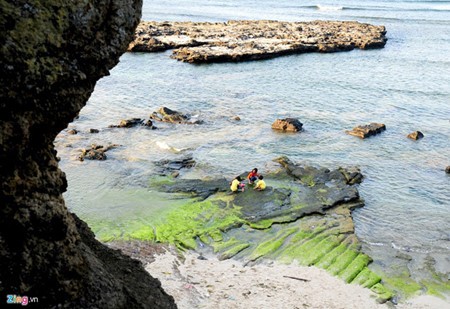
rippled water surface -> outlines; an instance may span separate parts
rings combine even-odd
[[[438,269],[448,272],[450,268],[450,177],[443,172],[450,160],[450,1],[288,1],[260,0],[216,1],[200,0],[166,1],[144,1],[143,20],[222,21],[233,19],[273,19],[291,21],[305,21],[318,19],[353,20],[386,26],[388,39],[385,49],[327,54],[302,54],[255,62],[195,65],[178,62],[169,58],[170,52],[150,54],[125,54],[109,76],[99,81],[91,98],[77,120],[69,126],[85,133],[90,128],[101,129],[99,134],[60,135],[56,141],[62,168],[67,174],[69,185],[65,198],[70,209],[89,222],[113,222],[126,231],[128,222],[142,219],[147,215],[168,210],[176,203],[145,189],[149,177],[154,171],[154,162],[166,158],[176,158],[190,153],[198,163],[195,169],[185,173],[184,177],[224,176],[228,178],[257,166],[264,172],[275,167],[271,159],[284,154],[295,161],[330,167],[358,165],[366,178],[359,188],[367,206],[354,212],[356,231],[366,250],[382,267],[386,267],[385,249],[390,248],[417,255],[417,260],[428,254],[436,260]],[[135,117],[145,118],[160,106],[194,114],[207,122],[203,125],[179,126],[159,125],[160,130],[134,129],[127,130],[107,129],[109,124],[117,124],[121,119]],[[108,152],[109,160],[102,162],[79,162],[75,160],[79,148],[95,143],[104,144],[109,142],[120,144],[119,148]],[[305,132],[294,135],[279,134],[270,129],[271,122],[280,117],[297,117],[304,124]],[[363,140],[345,134],[344,130],[371,122],[383,122],[388,129],[379,136]],[[423,131],[425,138],[418,141],[407,140],[406,135],[416,130]],[[236,115],[242,119],[239,123],[231,119]],[[170,146],[182,151],[176,154]]]

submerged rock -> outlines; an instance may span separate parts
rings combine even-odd
[[[188,157],[184,158],[175,160],[170,160],[166,159],[154,163],[158,167],[157,172],[157,173],[162,176],[166,176],[170,175],[176,177],[178,177],[179,173],[179,170],[192,168],[196,163],[193,157]]]
[[[331,52],[348,51],[357,48],[363,49],[382,48],[387,42],[385,26],[377,26],[351,21],[322,21],[300,22],[287,22],[264,20],[241,20],[215,23],[207,22],[141,22],[136,31],[134,40],[129,46],[128,50],[135,52],[153,52],[176,48],[173,52],[172,58],[191,63],[199,63],[233,61],[245,61],[271,58],[288,54],[312,52]]]
[[[119,147],[121,145],[115,144],[111,144],[105,147],[101,145],[92,144],[90,148],[86,148],[81,150],[81,152],[82,152],[78,158],[79,161],[84,161],[85,159],[92,160],[105,160],[108,158],[107,157],[105,153],[111,149]]]
[[[158,121],[165,122],[184,124],[200,124],[204,122],[200,120],[192,120],[190,115],[180,113],[180,112],[172,110],[166,107],[162,107],[157,111],[153,112],[150,116],[150,118]]]
[[[140,118],[133,118],[129,119],[125,119],[120,121],[119,125],[111,125],[108,127],[113,128],[129,128],[139,126],[144,126],[149,127],[153,129],[155,129],[157,128],[153,126],[153,122],[150,120],[148,120],[146,121]]]
[[[294,118],[286,118],[284,119],[277,119],[272,125],[272,129],[279,130],[287,132],[298,132],[302,130],[303,125],[298,119]]]
[[[415,131],[411,133],[406,136],[411,139],[416,140],[420,139],[424,137],[423,133],[419,131]]]
[[[38,298],[39,303],[33,303],[31,307],[42,308],[176,308],[173,298],[165,293],[159,281],[148,274],[140,262],[106,247],[98,241],[85,223],[69,212],[62,195],[67,188],[67,176],[59,169],[54,143],[55,137],[76,117],[91,95],[98,80],[109,73],[110,69],[116,65],[132,38],[132,34],[140,19],[142,0],[120,1],[52,1],[29,0],[25,1],[0,1],[1,16],[0,83],[0,179],[0,292],[3,296],[7,294],[26,295]]]
[[[378,123],[371,123],[367,125],[361,125],[354,128],[350,131],[346,131],[347,134],[351,135],[356,136],[362,139],[378,134],[385,130],[386,130],[386,126],[384,124]]]

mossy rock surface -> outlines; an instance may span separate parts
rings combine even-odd
[[[352,208],[364,206],[357,189],[350,181],[359,175],[354,173],[351,179],[345,169],[331,171],[327,169],[295,165],[284,157],[277,161],[285,168],[284,172],[275,173],[273,184],[268,173],[265,180],[269,187],[264,191],[256,191],[249,187],[243,192],[235,193],[229,192],[229,181],[224,179],[214,180],[170,179],[159,178],[150,181],[150,186],[165,193],[182,193],[191,198],[184,206],[175,209],[153,226],[154,234],[149,230],[143,231],[153,236],[156,241],[172,243],[181,249],[212,250],[221,259],[233,258],[242,260],[247,263],[258,263],[262,260],[275,260],[287,263],[296,261],[303,265],[315,265],[324,269],[348,282],[353,282],[371,288],[380,295],[380,300],[384,301],[394,294],[380,282],[381,277],[372,272],[368,267],[371,261],[370,257],[361,252],[361,247],[354,233],[354,228],[351,212]]]

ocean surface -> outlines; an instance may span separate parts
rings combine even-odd
[[[186,178],[224,177],[231,178],[256,166],[263,173],[276,168],[273,158],[284,155],[296,162],[331,168],[356,165],[361,168],[365,178],[359,189],[366,206],[354,212],[356,231],[365,251],[374,259],[373,267],[385,272],[402,260],[413,276],[419,276],[424,261],[432,259],[437,270],[448,275],[450,270],[450,176],[443,171],[450,162],[450,1],[326,1],[246,0],[224,1],[196,0],[144,0],[142,20],[171,21],[226,21],[232,19],[265,19],[291,21],[332,20],[352,20],[386,26],[388,41],[384,49],[326,54],[302,54],[255,62],[194,65],[178,62],[169,58],[171,52],[144,54],[124,54],[109,76],[99,81],[89,101],[69,128],[75,128],[81,133],[69,136],[64,130],[55,141],[62,169],[66,172],[69,186],[64,196],[69,209],[91,224],[95,232],[109,231],[114,226],[111,238],[126,237],[132,223],[147,224],[150,218],[176,207],[177,202],[159,193],[148,191],[148,179],[155,171],[155,162],[164,159],[174,159],[190,155],[197,161],[196,167],[181,174]],[[207,123],[200,125],[180,125],[156,124],[160,130],[136,129],[107,129],[108,125],[133,117],[146,118],[161,106],[196,115]],[[122,147],[107,152],[108,160],[78,162],[79,149],[93,144],[117,143]],[[363,140],[345,134],[345,130],[372,122],[383,122],[388,129],[378,136]],[[305,131],[299,134],[280,134],[271,130],[271,122],[281,117],[297,117],[304,125]],[[418,141],[409,140],[405,135],[416,130],[422,131],[426,138]],[[98,134],[86,133],[91,128],[100,129]],[[238,122],[232,119],[236,115],[242,119]]]

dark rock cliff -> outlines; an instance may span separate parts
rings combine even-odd
[[[140,263],[104,246],[96,241],[88,226],[67,210],[62,195],[67,186],[66,178],[63,172],[59,169],[53,143],[55,136],[74,119],[91,94],[98,79],[106,75],[113,66],[117,64],[119,56],[125,51],[140,17],[142,0],[74,1],[52,0],[7,1],[0,0],[0,69],[0,193],[0,303],[5,304],[7,294],[21,296],[36,297],[34,307],[103,308],[175,308],[174,299],[163,291],[158,281],[147,274]]]

